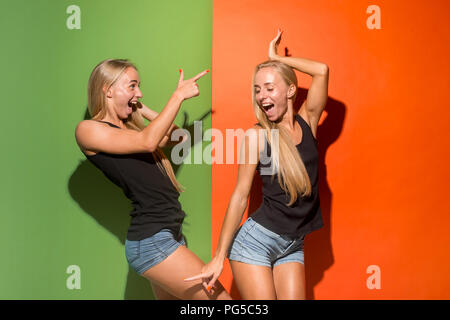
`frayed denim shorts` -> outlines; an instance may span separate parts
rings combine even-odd
[[[229,260],[255,265],[274,267],[281,264],[291,262],[296,262],[304,264],[304,236],[296,239],[290,239],[280,235],[264,227],[256,222],[250,217],[241,227],[235,236],[231,247],[228,253]]]
[[[130,266],[140,275],[141,275],[147,270],[160,263],[176,250],[178,247],[187,245],[183,235],[175,236],[171,230],[167,229],[162,229],[151,237],[136,241],[125,240],[125,255]]]

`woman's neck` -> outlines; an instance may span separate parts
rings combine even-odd
[[[105,117],[102,119],[100,120],[104,121],[109,122],[121,128],[126,128],[126,127],[123,122],[122,119],[119,118],[116,113],[110,110],[110,108],[107,108],[107,111]]]
[[[289,100],[287,110],[282,117],[282,118],[278,123],[278,125],[280,125],[290,131],[294,131],[295,127],[295,122],[296,122],[295,118],[295,114],[291,103]]]

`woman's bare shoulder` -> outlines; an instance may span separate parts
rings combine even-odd
[[[88,155],[94,155],[97,153],[90,150],[85,147],[86,143],[89,138],[94,136],[98,131],[105,127],[104,123],[94,120],[90,119],[86,119],[78,123],[75,130],[75,134],[76,140],[82,152]]]
[[[76,127],[76,130],[80,130],[78,129],[84,130],[92,128],[93,126],[96,127],[103,124],[102,122],[90,119],[85,119],[78,123]]]
[[[80,122],[79,122],[75,130],[77,135],[78,134],[82,134],[86,132],[87,130],[89,133],[93,133],[90,131],[96,131],[101,130],[104,128],[109,128],[110,126],[106,123],[102,121],[98,120],[87,119]]]

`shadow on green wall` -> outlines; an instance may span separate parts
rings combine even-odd
[[[121,189],[110,181],[88,160],[81,160],[69,180],[68,187],[71,196],[78,204],[83,211],[89,215],[103,227],[111,233],[124,245],[128,228],[130,221],[129,213],[132,208],[129,200],[124,195]],[[148,280],[138,275],[134,270],[129,267],[124,295],[124,299],[128,300],[155,299],[152,289]],[[193,122],[189,124],[187,113],[184,113],[184,120],[181,128],[188,130],[192,138],[194,136],[194,127]],[[211,112],[208,111],[196,121],[200,121],[209,116]],[[165,148],[164,153],[169,156],[172,148]],[[181,165],[173,165],[174,172],[176,174]],[[195,144],[201,141],[191,139],[191,148]],[[87,109],[83,119],[90,119]],[[124,251],[122,256],[117,258],[126,260]]]

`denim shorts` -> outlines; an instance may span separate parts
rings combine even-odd
[[[176,237],[172,231],[168,229],[162,229],[157,233],[150,237],[137,241],[125,240],[125,255],[130,266],[140,275],[141,275],[147,270],[160,263],[176,250],[180,246],[185,246],[186,244],[185,240],[181,233]]]
[[[304,264],[304,254],[303,250],[304,244],[304,236],[294,239],[290,239],[284,236],[281,236],[274,232],[269,230],[256,222],[250,217],[242,226],[235,236],[231,247],[228,253],[229,260],[237,261],[249,264],[271,267],[290,262],[296,262]]]

